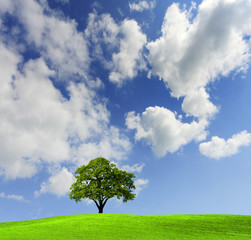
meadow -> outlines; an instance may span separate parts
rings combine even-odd
[[[3,240],[45,240],[52,240],[61,239],[73,240],[78,239],[85,240],[113,239],[111,240],[128,239],[149,239],[182,240],[189,239],[194,240],[198,239],[215,240],[229,240],[233,239],[238,240],[247,239],[251,239],[251,216],[235,215],[133,215],[111,214],[89,214],[85,215],[78,215],[62,216],[36,220],[13,222],[0,223],[0,239]]]

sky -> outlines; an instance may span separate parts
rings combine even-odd
[[[119,168],[135,174],[136,199],[125,204],[115,198],[108,201],[104,213],[131,214],[240,214],[251,215],[251,72],[250,68],[251,40],[251,0],[201,0],[197,1],[143,0],[120,1],[114,0],[0,0],[0,192],[0,222],[27,220],[63,215],[96,213],[97,209],[94,203],[87,200],[77,203],[69,198],[69,189],[74,180],[74,173],[78,167],[95,158],[102,156],[115,163]]]

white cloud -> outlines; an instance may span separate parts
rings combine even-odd
[[[152,68],[149,74],[149,78],[152,74],[159,77],[171,91],[171,95],[177,98],[184,97],[182,105],[182,110],[188,115],[199,119],[190,123],[183,123],[175,117],[175,114],[166,109],[158,107],[151,107],[146,109],[142,116],[131,113],[127,114],[126,124],[129,129],[136,129],[135,140],[145,139],[157,156],[162,157],[168,152],[172,153],[176,151],[182,146],[194,140],[200,141],[206,138],[206,134],[205,130],[210,121],[219,110],[210,100],[210,97],[206,90],[207,85],[221,76],[226,76],[232,71],[246,71],[250,58],[250,42],[246,36],[251,36],[251,1],[239,0],[204,0],[198,8],[197,16],[193,16],[193,12],[197,5],[193,1],[189,10],[183,9],[182,11],[177,3],[172,4],[167,10],[162,25],[160,37],[154,41],[147,43],[146,47],[149,51],[147,59]]]
[[[41,187],[39,191],[35,191],[35,196],[37,197],[42,194],[49,193],[56,195],[56,196],[61,197],[68,193],[70,190],[71,185],[72,185],[75,180],[75,179],[72,173],[67,170],[67,168],[63,167],[60,171],[49,178],[47,182],[42,182],[40,187]]]
[[[0,13],[11,12],[15,9],[14,8],[12,1],[0,0]]]
[[[183,106],[187,113],[201,117],[203,114],[212,116],[216,111],[216,107],[208,101],[208,96],[203,93],[205,86],[216,79],[221,75],[226,76],[233,70],[245,70],[250,59],[250,45],[248,40],[243,37],[251,34],[251,28],[250,24],[251,20],[251,2],[243,0],[239,1],[235,0],[231,1],[223,0],[204,0],[198,8],[198,15],[193,19],[191,19],[191,11],[181,10],[178,4],[173,4],[167,9],[161,31],[162,34],[160,38],[147,44],[149,52],[147,59],[152,67],[151,73],[158,76],[164,81],[174,97],[187,96],[186,101]],[[206,103],[207,109],[200,108],[201,112],[197,106],[191,106],[193,99],[200,97],[200,102]]]
[[[70,190],[71,185],[75,182],[75,179],[72,173],[68,171],[69,170],[64,167],[62,169],[55,174],[50,177],[47,182],[45,182],[41,183],[40,189],[39,191],[35,191],[35,196],[37,197],[41,195],[41,194],[50,193],[58,196],[59,197],[66,195]],[[146,165],[144,164],[135,164],[132,166],[125,165],[120,168],[121,169],[126,171],[135,172],[141,172],[143,167]],[[136,189],[135,192],[138,196],[138,194],[141,190],[147,186],[148,182],[148,180],[144,179],[137,179],[135,182]],[[85,199],[85,201],[88,205],[92,203],[93,203],[93,201],[89,199]],[[116,161],[115,164],[117,164]]]
[[[81,159],[90,160],[92,156],[99,154],[103,154],[109,158],[120,159],[125,157],[126,152],[130,150],[130,143],[127,137],[120,133],[118,129],[109,125],[109,113],[106,108],[105,104],[99,102],[94,91],[90,90],[82,83],[77,84],[71,83],[68,88],[69,95],[69,99],[64,98],[60,92],[53,85],[48,77],[53,73],[46,65],[42,59],[32,60],[25,64],[23,69],[23,73],[19,73],[16,69],[16,65],[19,58],[9,50],[2,46],[3,49],[0,61],[8,63],[8,67],[1,69],[3,78],[0,79],[1,83],[0,110],[1,116],[0,126],[1,154],[0,168],[2,168],[2,174],[9,178],[15,179],[17,177],[31,177],[37,172],[41,161],[54,163],[66,161],[73,161],[78,165],[77,156]],[[12,79],[12,74],[15,74],[15,80]]]
[[[162,27],[162,36],[155,41],[148,44],[148,48],[150,52],[148,59],[153,67],[152,72],[160,77],[167,83],[175,97],[183,96],[200,87],[204,87],[208,82],[214,80],[219,74],[226,75],[232,70],[238,67],[245,67],[249,57],[247,50],[249,49],[248,42],[243,39],[246,34],[250,34],[250,25],[248,19],[250,19],[250,3],[247,1],[234,1],[228,3],[223,1],[216,1],[211,5],[208,0],[204,0],[199,9],[198,14],[194,21],[190,23],[187,12],[180,10],[178,4],[174,4],[167,10]],[[240,14],[241,10],[243,14]]]
[[[94,12],[89,14],[88,19],[88,24],[86,29],[85,30],[85,36],[88,40],[89,45],[92,51],[91,52],[93,58],[98,60],[101,61],[105,68],[110,69],[112,68],[112,63],[111,59],[104,58],[104,55],[106,54],[112,55],[109,53],[118,49],[115,47],[119,45],[119,40],[117,36],[119,33],[119,25],[117,25],[113,18],[108,14],[103,14],[99,16],[96,12]]]
[[[146,37],[141,31],[139,26],[136,21],[132,20],[124,20],[120,28],[120,32],[123,36],[120,42],[120,48],[119,52],[112,55],[113,65],[113,71],[110,73],[109,78],[111,82],[115,83],[120,87],[125,81],[129,79],[133,79],[137,74],[138,70],[145,69],[145,65],[144,61],[142,57],[142,49],[146,42]]]
[[[222,138],[215,136],[211,138],[211,141],[201,143],[199,147],[201,154],[202,154],[210,158],[219,159],[225,157],[231,156],[239,152],[240,147],[245,146],[249,146],[251,143],[251,134],[246,131],[243,131],[239,133],[234,135],[230,138],[226,140]]]
[[[1,193],[0,194],[0,198],[11,199],[23,202],[30,202],[27,200],[25,200],[23,196],[19,195],[11,194],[12,195],[7,195],[3,192]]]
[[[146,164],[140,164],[136,163],[138,164],[134,164],[131,166],[127,165],[123,165],[119,168],[121,169],[128,172],[141,172],[143,168],[145,165]]]
[[[146,188],[149,182],[149,180],[147,179],[137,179],[134,183],[136,188],[135,191],[134,191],[137,196],[138,196],[139,192],[143,189]]]
[[[82,200],[88,205],[90,205],[94,203],[94,201],[86,198]]]
[[[145,139],[147,143],[151,146],[153,151],[157,157],[162,157],[168,152],[172,153],[176,151],[181,147],[185,145],[194,140],[199,141],[204,140],[206,136],[205,128],[207,127],[208,123],[205,119],[201,119],[199,122],[194,121],[190,123],[182,123],[181,120],[177,119],[175,113],[167,109],[155,106],[157,107],[148,107],[145,112],[143,112],[141,117],[139,114],[135,115],[134,111],[127,114],[126,120],[126,124],[129,129],[136,129],[135,139],[138,140]]]
[[[98,153],[119,160],[126,157],[126,152],[130,150],[130,141],[119,130],[109,124],[110,114],[106,107],[106,100],[98,98],[95,89],[103,85],[99,78],[94,81],[87,79],[87,83],[73,83],[69,77],[77,73],[82,76],[87,76],[87,69],[89,60],[86,42],[82,33],[77,31],[76,23],[51,10],[45,2],[27,1],[21,2],[12,0],[10,6],[3,9],[18,18],[27,31],[23,36],[28,47],[33,46],[42,55],[39,59],[29,60],[24,65],[18,43],[8,44],[8,46],[3,43],[12,41],[11,36],[0,36],[0,48],[1,52],[0,59],[0,81],[1,85],[0,92],[0,142],[0,174],[9,179],[32,177],[47,164],[61,164],[66,161],[70,162],[78,166],[83,161],[87,161]],[[54,86],[50,78],[56,78],[56,82],[61,79],[61,74],[69,79],[66,90],[69,96],[64,97],[60,91]],[[80,155],[81,159],[77,160]]]
[[[153,1],[145,1],[133,2],[129,2],[129,7],[131,11],[137,11],[141,12],[145,10],[149,10],[155,8],[156,4],[156,1],[155,0]]]
[[[100,139],[95,141],[91,141],[91,140],[85,143],[80,144],[77,148],[75,157],[79,163],[84,164],[90,160],[101,156],[108,159],[113,159],[116,161],[118,161],[126,158],[126,153],[130,151],[131,147],[131,144],[126,136],[120,133],[118,128],[114,127],[110,127],[112,128],[105,129],[103,130],[102,135]]]
[[[32,44],[33,42],[45,60],[49,62],[58,72],[60,79],[68,78],[73,74],[78,74],[86,79],[88,75],[88,69],[90,61],[88,51],[87,44],[82,33],[77,31],[77,23],[73,20],[67,19],[49,9],[44,1],[42,5],[38,2],[33,0],[24,0],[22,1],[14,1],[16,9],[16,15],[23,24],[27,34],[27,40]],[[43,14],[46,9],[47,14]]]
[[[119,27],[111,16],[110,14],[103,14],[99,16],[95,11],[94,12],[89,14],[88,17],[88,24],[86,29],[85,30],[85,36],[91,41],[96,44],[100,43],[101,40],[104,43],[116,44],[116,38],[119,31]]]
[[[218,112],[218,108],[209,101],[209,94],[207,93],[206,92],[204,88],[201,88],[196,91],[192,92],[184,98],[182,105],[182,110],[189,115],[202,118],[208,118],[212,117]]]
[[[141,29],[135,20],[130,20],[126,19],[118,25],[109,14],[103,14],[99,17],[95,12],[90,14],[89,13],[88,25],[85,31],[85,35],[89,41],[93,52],[92,54],[94,59],[100,60],[106,69],[110,70],[109,77],[110,81],[120,86],[126,81],[132,79],[137,75],[138,71],[147,68],[142,54],[143,48],[146,42],[146,35],[142,33]]]
[[[1,156],[0,166],[5,170],[5,176],[9,178],[22,177],[29,177],[36,173],[36,166],[41,158],[48,161],[59,161],[66,160],[69,156],[69,147],[66,141],[65,129],[67,126],[67,122],[70,117],[70,112],[64,109],[64,105],[61,94],[53,87],[52,83],[48,78],[52,73],[47,67],[44,62],[41,60],[31,61],[26,64],[24,68],[24,74],[16,73],[13,81],[10,75],[5,78],[1,78],[1,81],[6,87],[2,89],[0,110],[2,118],[0,122]],[[5,57],[4,61],[9,61]]]

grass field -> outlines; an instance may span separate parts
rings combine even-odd
[[[111,240],[128,239],[128,240],[135,239],[162,239],[169,240],[189,239],[193,240],[200,239],[204,239],[208,240],[215,239],[238,240],[247,239],[251,239],[251,216],[227,215],[131,215],[109,214],[90,214],[86,215],[79,215],[63,216],[37,220],[16,222],[0,223],[0,240],[32,240],[47,240],[62,239],[73,240],[78,239],[85,240],[113,239]]]

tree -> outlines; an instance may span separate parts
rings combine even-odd
[[[133,180],[136,176],[132,173],[129,173],[125,171],[118,169],[115,164],[110,163],[110,161],[104,158],[100,157],[90,161],[87,165],[83,165],[76,170],[75,174],[76,182],[71,185],[71,191],[69,195],[70,199],[74,199],[76,202],[80,202],[82,199],[86,198],[94,201],[99,211],[99,213],[103,213],[103,209],[106,204],[108,200],[116,196],[118,199],[123,198],[123,202],[126,202],[135,198],[135,194],[132,192],[135,188]]]

